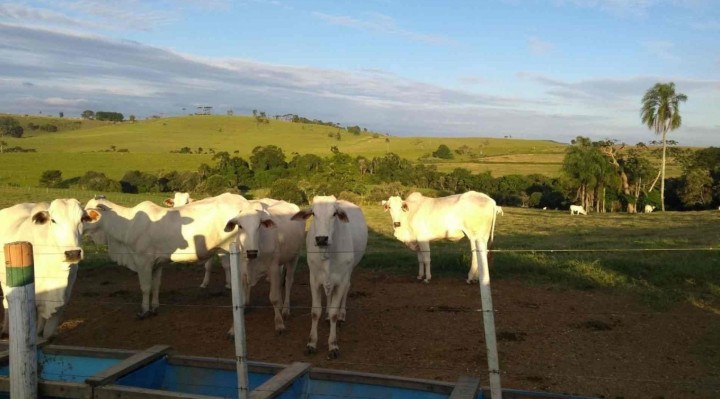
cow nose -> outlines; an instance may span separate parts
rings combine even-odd
[[[328,237],[326,236],[317,236],[315,237],[316,245],[319,246],[327,246],[328,244]]]
[[[81,250],[70,250],[64,252],[66,260],[67,261],[77,261],[81,260],[82,252]]]
[[[247,250],[246,252],[248,260],[249,259],[253,259],[257,258],[258,254],[258,250]]]
[[[395,222],[394,221],[393,225],[396,229],[397,228],[401,226],[401,223],[399,222]]]

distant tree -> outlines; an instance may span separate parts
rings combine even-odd
[[[82,112],[81,117],[84,119],[94,119],[95,115],[95,113],[91,110],[86,110]]]
[[[136,119],[135,115],[132,114],[128,116],[130,117],[128,118],[130,122],[134,123],[136,120]]]
[[[155,192],[159,191],[159,186],[157,177],[151,174],[137,170],[126,172],[122,179],[120,181],[122,187],[122,191],[126,193],[136,193]]]
[[[63,112],[59,112],[59,117],[62,118],[64,117],[64,113]]]
[[[104,192],[121,192],[121,184],[114,180],[107,178],[104,173],[92,171],[87,171],[78,181],[78,186],[84,190]]]
[[[106,121],[121,122],[125,119],[122,113],[115,112],[101,111],[97,111],[95,114],[95,119],[102,121]]]
[[[454,157],[452,152],[448,146],[443,144],[441,144],[436,151],[435,150],[432,154],[433,157],[444,159],[451,159]]]
[[[346,128],[348,132],[354,135],[360,135],[362,130],[361,129],[359,126],[350,126]]]
[[[304,192],[299,188],[297,183],[295,180],[287,179],[279,179],[272,183],[268,196],[275,199],[287,201],[302,206],[308,202]]]
[[[62,174],[60,170],[46,170],[42,172],[39,182],[41,187],[46,187],[53,188],[60,187],[62,183]]]
[[[680,190],[679,195],[683,203],[683,205],[689,208],[698,207],[705,207],[711,203],[712,199],[712,185],[713,181],[708,170],[696,168],[688,172],[683,176],[684,184]]]
[[[679,110],[679,103],[687,101],[687,95],[675,92],[675,84],[671,82],[666,84],[658,83],[646,92],[642,99],[641,117],[642,123],[662,137],[661,183],[660,193],[661,195],[661,210],[665,210],[664,198],[665,182],[666,154],[666,149],[667,145],[666,140],[667,133],[680,127],[682,122]]]
[[[48,132],[56,132],[58,131],[58,127],[55,125],[50,124],[46,124],[42,126],[41,125],[41,129]]]
[[[258,146],[253,149],[250,158],[250,163],[253,171],[261,171],[279,168],[286,168],[285,156],[281,148],[273,145],[266,146]]]
[[[17,120],[11,117],[3,116],[5,117],[0,117],[0,137],[7,136],[18,138],[22,137],[24,130],[20,125]]]

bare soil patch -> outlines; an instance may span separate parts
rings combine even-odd
[[[720,398],[720,316],[684,303],[664,312],[649,309],[635,298],[606,292],[558,290],[505,280],[493,282],[493,296],[503,387],[558,392],[612,398]],[[275,335],[267,282],[261,282],[252,290],[252,308],[246,315],[248,353],[251,360],[285,363],[302,360],[323,367],[453,381],[461,375],[475,375],[487,382],[487,369],[479,287],[466,285],[462,278],[434,278],[430,285],[418,283],[410,271],[404,276],[360,269],[355,272],[349,297],[347,322],[339,329],[340,359],[326,360],[328,325],[320,323],[318,355],[306,356],[304,350],[310,326],[310,302],[307,268],[297,271],[292,298],[292,314],[286,322],[287,331],[281,336]],[[180,354],[233,358],[235,348],[225,335],[232,322],[230,293],[225,291],[222,273],[216,269],[210,289],[200,290],[203,268],[169,267],[164,272],[159,315],[140,321],[133,316],[139,310],[140,292],[136,275],[127,269],[114,267],[81,270],[55,344],[141,349],[157,344],[169,344]]]

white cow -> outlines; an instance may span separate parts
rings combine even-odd
[[[504,214],[503,210],[501,206],[496,206],[496,213],[499,215],[504,216]]]
[[[644,208],[644,213],[652,213],[656,207],[648,204],[646,204]]]
[[[438,198],[428,198],[417,192],[411,194],[403,201],[399,196],[394,196],[383,202],[384,209],[390,212],[394,228],[394,236],[416,252],[419,264],[418,279],[428,284],[431,278],[431,267],[430,240],[449,239],[455,241],[467,236],[471,244],[472,256],[471,268],[468,274],[467,283],[479,280],[478,261],[478,251],[481,255],[481,261],[487,263],[488,243],[492,243],[497,212],[495,201],[487,195],[473,191],[462,194]]]
[[[294,220],[306,219],[314,215],[306,239],[307,256],[310,275],[310,286],[312,298],[312,322],[309,340],[306,347],[307,353],[315,353],[317,349],[317,327],[322,311],[321,297],[324,290],[327,300],[326,304],[330,323],[330,329],[328,341],[329,351],[328,358],[336,358],[340,355],[337,340],[337,321],[345,321],[347,296],[350,288],[352,271],[364,255],[367,246],[368,230],[362,210],[356,205],[347,201],[337,199],[333,196],[315,196],[309,209],[303,210],[292,216]]]
[[[240,270],[246,304],[249,303],[251,288],[266,274],[270,282],[270,290],[269,297],[275,311],[275,329],[280,335],[285,329],[283,317],[290,315],[290,295],[293,282],[295,269],[305,237],[305,221],[298,222],[291,219],[300,209],[297,205],[282,201],[266,200],[250,201],[246,207],[242,208],[237,216],[229,220],[224,230],[229,233],[237,228],[239,248],[244,255],[240,257]],[[284,303],[281,291],[281,267],[285,267],[285,294]],[[232,327],[229,334],[234,335]]]
[[[571,215],[580,214],[587,215],[587,213],[581,205],[570,205],[570,211]]]
[[[169,198],[164,201],[164,205],[171,207],[178,207],[183,206],[195,201],[195,200],[191,198],[189,193],[185,192],[175,192],[173,199]],[[205,271],[204,277],[200,287],[205,289],[209,285],[213,261],[212,257],[203,262]],[[228,260],[223,259],[221,258],[221,263],[225,273],[226,281],[225,288],[230,289],[231,288],[230,265]]]
[[[69,301],[71,292],[77,274],[77,263],[81,260],[83,255],[80,247],[83,223],[88,218],[77,199],[57,199],[49,203],[24,203],[0,210],[0,243],[4,244],[17,241],[27,241],[32,243],[33,249],[38,334],[48,338],[53,335],[60,321],[65,304]],[[7,293],[6,280],[6,267],[4,251],[0,251],[0,283],[3,293]],[[9,326],[7,298],[3,299],[5,314],[2,335],[7,335]]]
[[[108,253],[111,259],[117,263],[137,272],[143,297],[141,311],[137,317],[142,318],[155,314],[159,306],[159,292],[163,264],[170,262],[196,263],[201,260],[210,258],[215,252],[227,253],[234,233],[223,231],[227,221],[249,202],[240,195],[226,193],[221,195],[193,202],[178,208],[165,208],[148,201],[143,202],[132,208],[127,208],[103,199],[92,199],[87,203],[85,209],[93,222],[85,225],[86,231],[97,244],[108,244]]]

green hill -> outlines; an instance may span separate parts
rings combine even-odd
[[[328,126],[271,120],[269,124],[256,123],[254,117],[238,116],[185,116],[118,123],[47,117],[16,117],[24,126],[28,123],[55,123],[64,127],[57,132],[27,132],[24,138],[4,138],[10,147],[19,146],[36,152],[3,154],[0,160],[0,183],[36,185],[42,170],[60,169],[65,177],[78,176],[88,170],[103,172],[112,178],[119,179],[126,171],[137,169],[150,172],[165,170],[194,170],[202,163],[210,162],[213,152],[225,151],[247,158],[256,146],[275,145],[281,147],[289,159],[295,153],[314,153],[322,156],[330,154],[331,146],[337,146],[340,151],[353,155],[362,155],[368,157],[381,156],[390,151],[413,161],[421,159],[428,164],[441,161],[440,170],[451,170],[456,167],[471,167],[486,157],[509,155],[525,160],[533,165],[532,155],[543,154],[542,161],[534,167],[535,173],[557,174],[566,145],[550,141],[484,138],[392,137],[370,132],[354,135],[342,129]],[[454,160],[438,160],[428,156],[442,143],[454,151],[462,147],[466,155],[455,154]],[[511,159],[486,165],[496,175],[511,173],[518,161]],[[194,154],[170,153],[184,147],[190,148]],[[340,141],[335,137],[338,132],[342,135]]]

